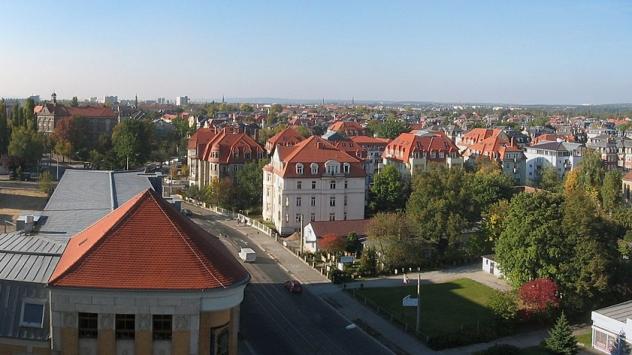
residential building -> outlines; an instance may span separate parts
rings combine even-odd
[[[189,185],[192,186],[198,184],[199,178],[199,172],[203,166],[201,158],[203,155],[206,145],[214,138],[218,131],[214,126],[210,128],[199,128],[196,132],[192,134],[188,141],[187,150],[187,164],[189,168]]]
[[[56,93],[52,93],[52,102],[46,102],[33,108],[37,118],[38,131],[47,134],[52,134],[60,121],[67,118],[81,118],[87,121],[87,125],[88,131],[85,133],[95,139],[102,134],[111,134],[114,127],[118,122],[118,116],[110,107],[98,106],[89,106],[69,107],[57,102]]]
[[[619,144],[617,144],[617,141],[613,136],[605,134],[589,136],[586,145],[587,148],[592,149],[596,151],[600,154],[601,158],[604,163],[604,167],[608,170],[612,170],[616,169],[619,164]],[[623,148],[622,153],[624,153],[627,151]]]
[[[176,106],[181,106],[188,105],[189,101],[189,100],[188,96],[177,96],[175,100]]]
[[[263,219],[273,222],[278,232],[284,235],[299,231],[302,225],[315,221],[355,220],[364,218],[365,194],[366,187],[365,180],[366,174],[361,160],[342,151],[321,137],[313,136],[291,147],[277,146],[272,156],[271,162],[263,168]]]
[[[118,103],[118,96],[104,96],[102,100],[101,101],[102,104],[106,105],[111,106],[117,103]]]
[[[477,159],[487,159],[499,164],[504,174],[514,179],[515,183],[522,184],[526,183],[526,168],[525,164],[526,158],[523,151],[518,147],[514,143],[501,129],[485,129],[477,128],[465,134],[460,144],[466,148],[463,151],[463,155],[470,164],[475,164]]]
[[[382,156],[390,140],[385,138],[380,138],[365,136],[353,136],[349,139],[361,147],[365,153],[364,154],[365,171],[370,178],[377,172],[382,162]]]
[[[357,220],[316,221],[308,223],[303,230],[303,238],[304,250],[313,253],[317,252],[321,249],[320,242],[325,235],[334,235],[337,237],[344,238],[353,233],[354,233],[358,236],[360,241],[366,240],[367,232],[367,227],[370,220],[364,219]]]
[[[349,137],[352,136],[362,136],[367,135],[368,132],[366,128],[362,127],[360,123],[353,121],[349,121],[337,120],[330,124],[327,130],[333,132],[339,133]]]
[[[265,151],[253,138],[244,133],[236,132],[228,128],[224,128],[216,134],[206,143],[202,155],[196,155],[196,159],[201,161],[194,164],[200,164],[196,172],[196,185],[201,186],[207,185],[213,180],[222,179],[226,177],[234,177],[235,173],[246,163],[256,161],[265,157]]]
[[[273,136],[266,141],[265,149],[270,156],[277,146],[292,146],[296,144],[305,139],[296,129],[292,127],[288,127]]]
[[[545,141],[526,147],[525,155],[526,159],[526,177],[527,181],[533,184],[539,182],[542,176],[543,169],[547,167],[553,168],[557,173],[559,178],[562,179],[567,171],[573,170],[581,160],[585,148],[582,144],[556,141]]]
[[[630,339],[632,336],[632,301],[627,301],[622,303],[596,310],[591,313],[592,325],[592,347],[596,350],[607,354],[611,354],[615,343],[619,337],[624,341],[627,342],[629,347],[632,346],[632,342]]]
[[[407,178],[411,178],[415,173],[426,170],[431,164],[444,165],[451,168],[455,166],[459,167],[463,167],[463,160],[459,153],[457,146],[442,132],[415,131],[417,133],[402,133],[387,145],[382,156],[384,166],[389,165],[394,165],[402,175]]]

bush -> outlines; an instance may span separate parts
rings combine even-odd
[[[516,319],[518,307],[516,296],[513,292],[507,292],[495,291],[489,301],[488,305],[493,312],[497,319],[502,322],[512,322]]]
[[[512,345],[504,344],[499,344],[491,347],[485,350],[479,351],[474,353],[474,355],[517,355],[521,353],[521,350],[517,347]]]
[[[465,328],[457,332],[452,333],[448,333],[427,337],[427,345],[434,350],[439,350],[467,345],[477,343],[487,342],[509,334],[511,333],[511,329],[507,327],[481,325],[483,326],[477,327]]]
[[[350,274],[336,269],[331,272],[330,277],[331,281],[335,284],[337,284],[347,282],[351,280],[351,276]]]

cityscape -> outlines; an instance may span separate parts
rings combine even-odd
[[[67,1],[0,4],[6,53],[0,57],[0,355],[54,355],[481,354],[631,354],[632,342],[632,69],[628,59],[632,54],[632,4],[623,1],[529,2],[479,1],[307,2],[141,2],[128,3]]]

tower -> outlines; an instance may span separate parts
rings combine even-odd
[[[51,96],[53,104],[55,104],[56,106],[57,100],[57,96],[55,92],[53,92]]]
[[[135,108],[138,108],[138,98],[136,94],[135,97]]]

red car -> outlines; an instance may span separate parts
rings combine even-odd
[[[296,280],[289,280],[284,283],[284,287],[291,293],[299,294],[302,293],[302,286],[300,282]]]

